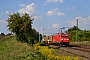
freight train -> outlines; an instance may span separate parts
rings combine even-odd
[[[62,33],[59,33],[55,35],[50,35],[43,38],[42,42],[46,44],[53,44],[64,45],[68,46],[70,41],[69,37],[70,36],[66,33],[60,32]]]

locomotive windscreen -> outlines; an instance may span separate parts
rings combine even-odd
[[[64,38],[68,38],[68,36],[60,36]]]

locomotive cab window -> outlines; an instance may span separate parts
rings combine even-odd
[[[60,36],[64,38],[68,38],[68,36]]]

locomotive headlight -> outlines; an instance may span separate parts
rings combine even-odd
[[[68,38],[67,40],[69,40]]]
[[[63,40],[62,38],[61,40]]]

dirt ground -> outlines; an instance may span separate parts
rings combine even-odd
[[[6,36],[0,36],[0,39],[4,38]]]

